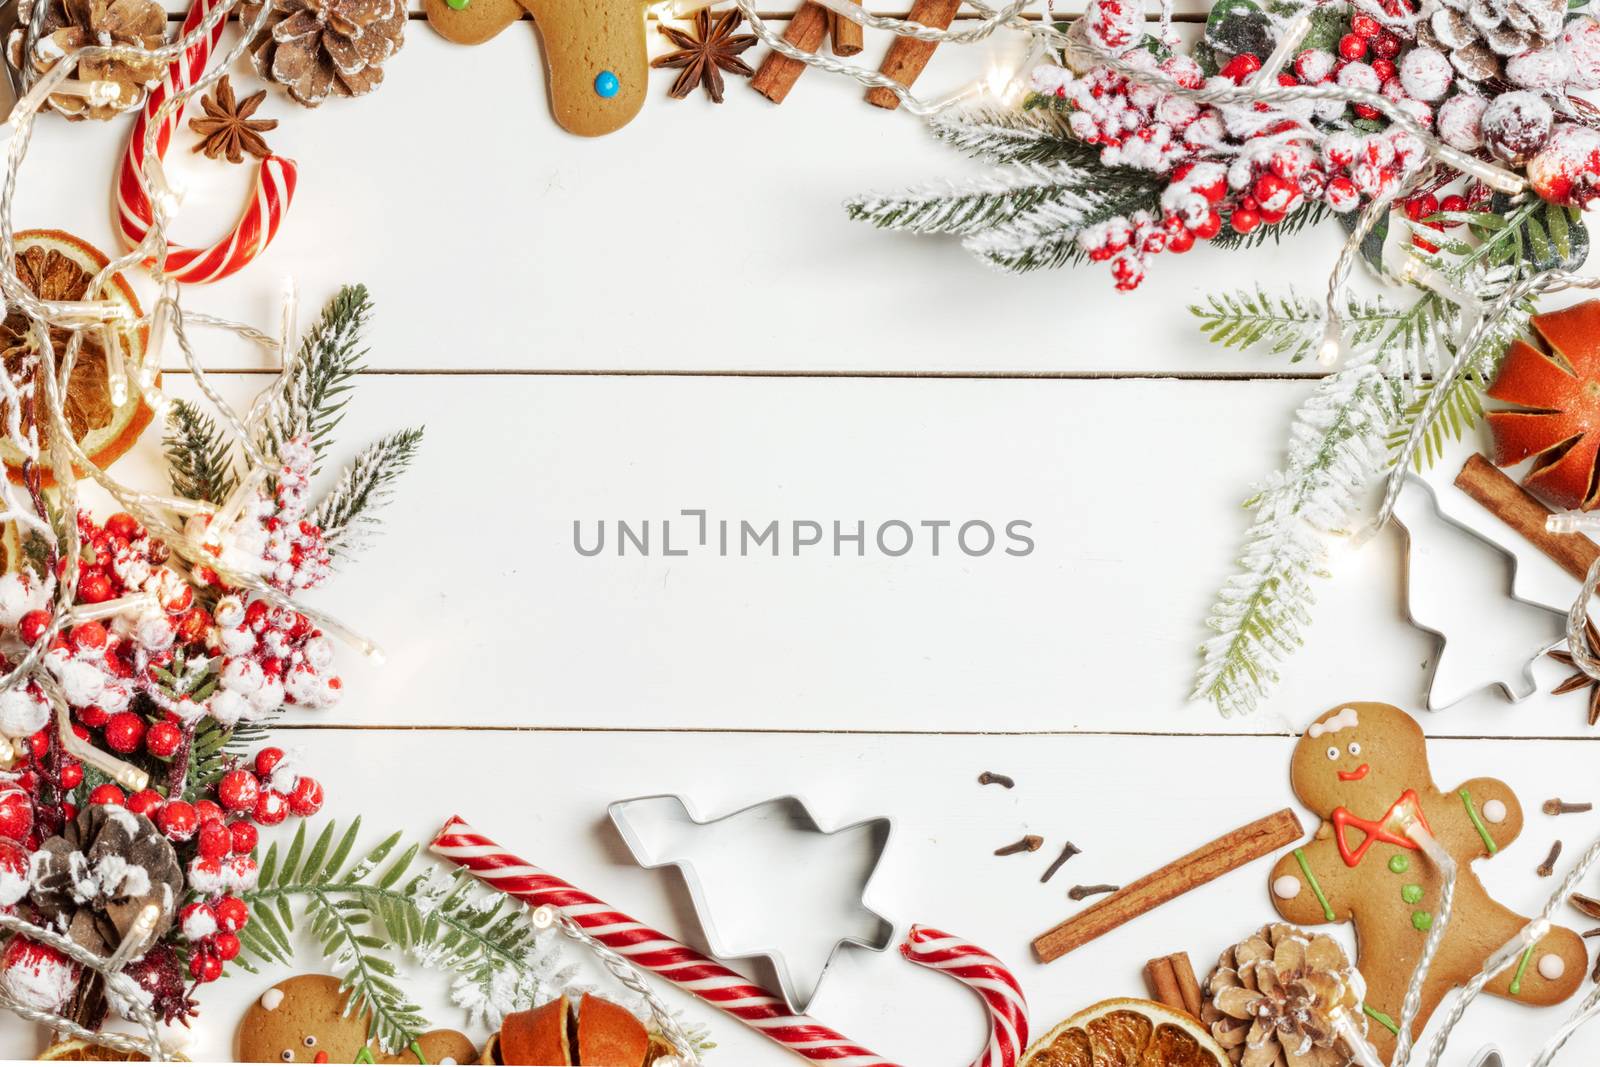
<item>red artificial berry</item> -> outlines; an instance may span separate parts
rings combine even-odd
[[[1242,234],[1249,234],[1259,227],[1261,219],[1257,211],[1244,207],[1236,208],[1231,214],[1229,221],[1235,232]]]
[[[1447,213],[1457,213],[1469,210],[1469,206],[1465,197],[1455,194],[1450,194],[1441,199],[1439,203],[1439,211]],[[1453,228],[1463,224],[1458,221],[1445,221],[1441,224],[1446,228]]]
[[[248,924],[249,917],[249,907],[243,900],[232,896],[223,896],[211,906],[215,914],[217,927],[224,932],[234,933]]]
[[[108,634],[105,628],[99,621],[91,621],[74,626],[69,637],[74,649],[83,650],[103,650],[106,646]]]
[[[1259,209],[1260,220],[1263,224],[1274,225],[1283,221],[1287,214],[1287,211],[1274,211],[1263,207]]]
[[[1221,76],[1230,79],[1236,84],[1240,84],[1248,77],[1261,69],[1262,63],[1259,57],[1248,53],[1244,53],[1235,56],[1226,63],[1218,72]]]
[[[1357,13],[1351,17],[1351,30],[1354,34],[1368,38],[1377,36],[1382,30],[1381,25],[1378,20],[1369,14]]]
[[[100,805],[123,806],[126,798],[121,788],[114,784],[107,783],[99,786],[90,791],[88,800],[91,805]]]
[[[32,770],[23,770],[16,773],[12,785],[30,795],[34,792],[37,784],[37,777]]]
[[[129,810],[147,817],[155,821],[157,814],[165,803],[165,798],[154,789],[147,788],[137,792],[127,799],[126,806]]]
[[[1363,119],[1372,120],[1376,120],[1380,118],[1382,114],[1379,109],[1370,105],[1362,104],[1353,104],[1352,109],[1357,116]]]
[[[97,572],[86,572],[80,578],[78,589],[78,599],[85,603],[101,603],[112,598],[113,588],[110,578],[104,574]]]
[[[93,729],[97,729],[106,725],[110,718],[109,714],[97,705],[87,705],[77,710],[77,719],[83,726]]]
[[[146,726],[142,717],[135,713],[124,711],[112,715],[105,726],[103,734],[106,745],[115,752],[127,754],[136,750],[142,741],[146,731]]]
[[[270,678],[282,678],[284,671],[284,664],[281,659],[274,657],[265,657],[258,662],[264,675]]]
[[[322,786],[315,779],[308,776],[301,776],[297,780],[288,798],[289,811],[297,817],[305,818],[315,815],[322,807],[324,798]]]
[[[1354,61],[1362,59],[1366,54],[1368,46],[1368,39],[1354,33],[1350,33],[1343,36],[1338,42],[1337,51],[1340,57],[1348,61]]]
[[[193,607],[183,615],[175,630],[176,639],[183,644],[194,644],[204,639],[212,624],[212,618],[204,608]]]
[[[1392,60],[1398,55],[1402,47],[1402,43],[1399,37],[1391,33],[1385,32],[1375,38],[1372,45],[1373,52],[1380,58]]]
[[[252,824],[241,820],[230,823],[228,827],[232,842],[232,850],[235,854],[248,855],[254,850],[258,841],[258,832]]]
[[[179,727],[170,722],[162,721],[150,725],[145,736],[145,746],[151,755],[161,758],[171,757],[178,749],[182,741],[183,734]]]
[[[218,802],[228,811],[241,812],[249,812],[255,807],[260,790],[259,780],[248,770],[236,769],[223,775],[217,787]]]
[[[169,800],[160,810],[155,819],[157,825],[164,835],[171,840],[182,842],[190,840],[197,832],[199,824],[193,805],[181,800]]]
[[[202,825],[213,819],[220,820],[224,819],[224,813],[220,806],[207,798],[194,801],[195,812]]]
[[[1220,214],[1215,210],[1211,210],[1199,224],[1191,227],[1191,231],[1198,240],[1209,240],[1217,236],[1220,231],[1221,225]]]
[[[207,983],[215,981],[221,977],[223,968],[222,961],[214,953],[207,951],[200,951],[191,956],[189,967],[191,976],[200,983]]]
[[[6,838],[16,841],[25,841],[33,830],[34,820],[34,811],[30,796],[21,789],[15,788],[0,792],[0,837]]]
[[[138,522],[132,515],[125,512],[119,512],[112,515],[106,520],[104,527],[107,532],[130,542],[144,533]]]
[[[187,612],[193,605],[194,594],[192,586],[184,585],[174,594],[162,603],[163,609],[169,613],[176,614]]]
[[[37,643],[51,624],[52,616],[47,610],[35,610],[27,613],[22,617],[19,623],[19,634],[25,643],[31,645]]]
[[[69,801],[63,801],[61,807],[64,821],[70,823],[76,818],[79,810],[77,806]]]
[[[28,755],[36,759],[42,757],[49,751],[50,741],[50,733],[48,729],[42,729],[26,738],[25,745]]]
[[[259,633],[267,625],[270,608],[266,601],[257,600],[250,603],[245,612],[245,626],[252,631]]]
[[[1380,57],[1372,61],[1371,65],[1374,72],[1378,77],[1386,94],[1388,94],[1389,84],[1397,75],[1397,68],[1393,60]]]
[[[1179,254],[1185,253],[1192,248],[1195,240],[1194,234],[1186,229],[1180,228],[1168,234],[1167,250],[1172,253]]]
[[[257,752],[254,759],[254,765],[256,773],[262,779],[268,778],[286,755],[282,749],[275,747],[266,747]]]
[[[1407,217],[1414,222],[1419,222],[1436,214],[1440,207],[1438,199],[1431,194],[1425,193],[1407,200],[1403,206]]]
[[[211,860],[220,860],[227,857],[232,852],[232,837],[222,820],[214,818],[201,823],[197,835],[197,849],[199,855]]]
[[[58,776],[61,787],[68,790],[75,788],[82,783],[84,776],[83,766],[78,760],[63,757]]]
[[[287,800],[283,794],[268,788],[260,792],[252,812],[252,817],[255,822],[263,826],[275,826],[286,820],[289,814]]]
[[[1257,178],[1252,188],[1253,197],[1262,209],[1280,214],[1286,210],[1298,194],[1296,187],[1290,182],[1274,173],[1269,172]]]
[[[221,927],[220,919],[214,906],[204,902],[195,902],[186,905],[179,909],[177,917],[179,929],[185,938],[193,943],[201,943],[212,937]]]
[[[218,957],[224,962],[230,961],[239,955],[241,947],[240,940],[236,935],[228,933],[219,933],[212,939],[212,947]]]

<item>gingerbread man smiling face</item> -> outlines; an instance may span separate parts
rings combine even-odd
[[[1270,883],[1274,904],[1286,920],[1301,925],[1353,921],[1358,943],[1357,964],[1368,984],[1364,1009],[1371,1022],[1369,1034],[1384,1060],[1392,1053],[1404,994],[1437,909],[1443,878],[1406,830],[1412,812],[1457,863],[1459,872],[1453,915],[1424,988],[1418,1033],[1447,991],[1468,981],[1491,955],[1529,922],[1490,898],[1470,868],[1474,860],[1494,856],[1519,836],[1523,823],[1521,807],[1507,785],[1493,778],[1474,779],[1448,791],[1436,788],[1429,772],[1424,734],[1417,722],[1398,708],[1378,703],[1343,704],[1319,717],[1297,743],[1290,765],[1295,794],[1323,820],[1312,840],[1277,862]],[[1486,991],[1535,1006],[1566,1000],[1582,983],[1588,955],[1575,932],[1555,927]]]

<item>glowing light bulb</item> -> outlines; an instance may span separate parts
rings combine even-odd
[[[1341,351],[1340,341],[1335,337],[1329,337],[1324,339],[1319,348],[1317,357],[1318,363],[1324,366],[1331,366],[1338,362]]]

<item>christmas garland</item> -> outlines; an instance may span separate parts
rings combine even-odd
[[[1600,86],[1600,23],[1583,11],[1587,0],[1355,0],[1353,4],[1226,0],[1212,8],[1200,40],[1185,52],[1167,20],[1147,32],[1142,4],[1095,0],[1072,25],[1034,32],[1050,46],[1013,102],[935,111],[928,124],[936,139],[994,167],[977,179],[855,198],[845,206],[851,217],[888,229],[958,236],[973,255],[1006,272],[1104,262],[1120,290],[1137,289],[1157,255],[1186,253],[1200,244],[1241,251],[1338,219],[1348,236],[1324,301],[1258,289],[1216,294],[1191,309],[1203,334],[1222,346],[1344,365],[1323,379],[1295,416],[1286,465],[1259,485],[1246,504],[1254,516],[1233,574],[1215,597],[1194,693],[1227,714],[1251,711],[1277,678],[1275,663],[1301,644],[1331,536],[1362,534],[1368,486],[1390,480],[1379,523],[1386,519],[1403,470],[1432,461],[1446,435],[1459,436],[1479,420],[1483,390],[1544,292],[1599,283],[1575,275],[1591,245],[1580,211],[1600,199],[1600,111],[1581,95]],[[1367,300],[1343,288],[1358,260],[1391,284],[1392,295]]]

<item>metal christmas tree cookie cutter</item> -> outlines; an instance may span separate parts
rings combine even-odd
[[[894,942],[895,925],[866,905],[869,886],[892,835],[892,820],[879,817],[824,829],[801,797],[788,795],[762,801],[714,818],[701,817],[682,794],[662,794],[615,801],[606,812],[637,862],[647,870],[675,867],[681,872],[712,955],[722,959],[764,959],[773,967],[781,993],[792,1010],[804,1014],[841,951],[849,944],[880,953]]]

